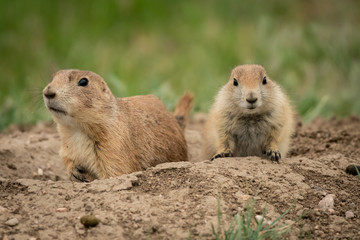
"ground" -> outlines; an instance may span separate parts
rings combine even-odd
[[[186,136],[189,147],[190,162],[167,163],[139,172],[110,179],[88,183],[77,183],[69,181],[62,162],[58,154],[60,140],[53,123],[42,123],[32,127],[23,128],[13,127],[0,135],[0,238],[5,239],[185,239],[213,239],[211,225],[217,226],[217,207],[219,201],[223,217],[223,228],[227,227],[235,214],[244,210],[246,199],[256,198],[255,209],[257,214],[261,215],[265,207],[267,211],[266,219],[272,221],[289,209],[288,213],[278,223],[290,226],[292,230],[283,238],[290,239],[360,239],[360,179],[345,172],[346,167],[351,164],[360,164],[360,117],[351,117],[340,119],[318,119],[306,125],[298,124],[289,156],[281,160],[279,164],[255,157],[217,159],[213,161],[200,159],[201,129],[206,115],[196,114],[186,130]],[[318,203],[328,194],[335,194],[333,210],[319,211]],[[95,228],[85,228],[80,221],[81,217],[89,214],[94,215],[101,221]],[[354,212],[354,217],[346,218],[346,211]]]

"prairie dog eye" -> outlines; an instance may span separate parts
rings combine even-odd
[[[233,84],[234,86],[238,86],[238,82],[236,78],[233,79]]]
[[[265,85],[267,83],[267,79],[265,75],[262,81],[262,84]]]
[[[88,79],[86,78],[81,78],[78,83],[78,86],[80,86],[84,87],[88,85]]]

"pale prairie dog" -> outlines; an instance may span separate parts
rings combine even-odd
[[[202,150],[204,159],[212,159],[224,157],[236,157],[253,156],[266,157],[274,161],[278,161],[282,156],[285,157],[288,151],[291,138],[294,131],[294,117],[293,110],[288,99],[279,86],[267,76],[264,67],[257,65],[240,65],[233,69],[230,76],[230,80],[221,89],[217,95],[214,103],[210,110],[203,134],[203,148]]]
[[[142,170],[163,162],[184,161],[188,160],[186,143],[182,129],[175,117],[181,121],[185,121],[190,110],[193,98],[191,94],[185,94],[176,107],[176,112],[183,115],[175,116],[167,110],[160,100],[152,95],[117,98],[113,95],[102,77],[90,71],[70,70],[60,70],[53,75],[53,79],[43,90],[44,102],[56,123],[61,140],[61,148],[60,153],[72,181],[91,181],[95,179],[103,179]]]

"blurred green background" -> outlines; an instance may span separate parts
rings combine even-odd
[[[0,130],[12,123],[23,124],[51,118],[42,103],[41,91],[50,79],[51,73],[63,68],[75,68],[94,71],[103,76],[118,97],[152,93],[161,98],[170,110],[185,91],[190,90],[196,94],[194,112],[207,112],[217,91],[228,80],[231,69],[239,64],[254,63],[263,65],[272,79],[280,83],[286,91],[306,122],[316,116],[343,116],[360,113],[360,1],[317,0],[269,1],[245,0],[241,1],[189,0],[180,1],[126,0],[93,1],[89,0],[58,0],[10,1],[0,0]]]

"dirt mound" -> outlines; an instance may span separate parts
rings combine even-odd
[[[11,239],[75,239],[79,238],[94,239],[184,239],[212,239],[211,223],[217,226],[217,208],[219,200],[226,228],[236,212],[244,210],[246,200],[256,196],[256,213],[260,214],[267,208],[267,219],[274,220],[290,207],[290,210],[280,222],[293,225],[287,239],[294,239],[311,237],[315,239],[360,239],[360,181],[358,177],[345,173],[346,166],[354,163],[360,165],[359,149],[360,141],[360,117],[351,117],[344,119],[316,120],[308,125],[298,125],[289,158],[283,159],[278,165],[256,157],[217,159],[213,162],[199,158],[201,142],[201,130],[205,115],[196,115],[186,132],[191,162],[165,163],[144,171],[105,180],[88,183],[76,183],[68,181],[64,167],[58,155],[59,138],[53,125],[41,124],[25,131],[14,130],[0,136],[0,237]],[[317,210],[319,201],[329,194],[335,194],[334,207],[330,212]],[[88,214],[95,215],[101,222],[96,227],[87,229],[80,223],[80,218]],[[349,215],[348,210],[355,216],[349,219]]]

